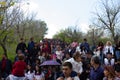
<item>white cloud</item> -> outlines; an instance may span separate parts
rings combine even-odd
[[[87,9],[85,10],[84,8],[84,12],[82,7],[82,10],[79,7],[79,10],[75,8],[77,7],[78,9],[78,6],[75,7],[75,6],[71,6],[71,4],[67,5],[68,4],[64,5],[67,7],[64,7],[56,3],[57,4],[52,4],[52,2],[50,1],[33,0],[28,0],[30,1],[29,4],[30,2],[29,7],[29,9],[32,13],[32,11],[38,13],[36,16],[37,16],[36,19],[40,19],[46,22],[47,24],[47,26],[49,30],[48,29],[48,34],[44,37],[51,38],[52,38],[54,34],[55,34],[62,29],[66,28],[67,27],[71,26],[75,23],[73,22],[77,20],[76,19],[80,18],[81,20],[80,19],[81,24],[80,22],[79,26],[82,32],[83,30],[84,34],[85,32],[86,34],[89,29],[89,25],[87,23],[87,19],[89,15],[87,14],[89,10]],[[57,1],[53,0],[51,1],[55,2]],[[65,1],[63,0],[62,0],[63,2]],[[75,3],[74,5],[76,5]],[[78,4],[79,6],[79,3]]]
[[[65,26],[64,28],[59,26],[60,25],[55,24],[57,25],[53,24],[47,24],[49,25],[48,29],[49,27],[48,34],[44,37],[48,38],[52,38],[53,36],[54,35],[62,29],[65,29]],[[84,23],[81,23],[80,26],[81,31],[85,33],[88,33],[86,32],[90,29],[88,24]]]
[[[55,24],[49,24],[48,30],[49,28],[48,33],[45,37],[48,38],[52,38],[54,34],[55,35],[57,31],[58,33],[58,29],[59,30]]]
[[[81,31],[85,33],[88,33],[86,32],[90,29],[88,24],[84,23],[81,23],[80,26]]]

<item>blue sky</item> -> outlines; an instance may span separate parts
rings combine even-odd
[[[85,32],[89,29],[88,27],[90,23],[90,20],[92,13],[94,10],[96,6],[96,4],[98,0],[28,0],[29,4],[30,2],[29,9],[30,11],[36,13],[37,13],[36,18],[36,19],[40,19],[46,22],[47,23],[48,31],[48,35],[46,35],[47,38],[51,38],[54,34],[58,32],[59,30],[67,28],[69,26],[79,25],[77,26],[79,27],[81,31]]]

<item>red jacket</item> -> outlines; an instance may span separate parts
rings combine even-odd
[[[19,77],[23,77],[24,76],[24,72],[26,68],[26,63],[23,61],[19,61],[15,62],[15,64],[13,66],[12,74],[15,76]]]

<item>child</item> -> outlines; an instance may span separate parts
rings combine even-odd
[[[35,70],[34,79],[32,80],[45,80],[44,75],[44,73],[42,73],[40,68],[39,65],[37,65],[35,66]]]
[[[114,66],[115,62],[115,60],[116,59],[112,58],[112,53],[108,52],[106,55],[106,58],[104,58],[104,65],[109,65]]]
[[[25,76],[27,80],[33,80],[34,74],[34,72],[32,67],[29,63],[27,66],[27,69],[25,73]]]

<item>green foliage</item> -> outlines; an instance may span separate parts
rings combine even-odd
[[[18,42],[20,38],[24,38],[28,41],[31,37],[35,37],[34,38],[37,42],[42,39],[44,38],[45,34],[47,34],[47,29],[48,31],[47,24],[43,21],[39,20],[35,20],[33,16],[31,18],[32,13],[31,15],[26,15],[26,13],[22,11],[21,6],[14,6],[15,2],[16,4],[18,0],[8,0],[5,2],[0,3],[1,4],[5,6],[2,6],[2,11],[0,7],[0,47],[2,48],[1,53],[8,53],[8,55],[12,60],[13,58],[12,54],[14,54],[15,50],[14,45],[13,48],[8,48],[11,47],[12,44],[17,45],[16,43]],[[12,6],[14,7],[11,7]]]
[[[100,38],[97,43],[101,41],[102,41],[105,45],[107,41],[111,41],[112,42],[110,38],[104,37],[105,38]]]
[[[28,40],[32,37],[34,37],[35,40],[38,41],[44,38],[45,34],[47,34],[47,29],[48,31],[47,25],[44,21],[38,20],[26,20],[26,19],[22,22],[24,23],[16,24],[16,27],[15,25],[16,29],[14,30],[16,34],[15,35],[16,38],[21,38],[22,37],[26,39],[27,40]]]
[[[7,45],[7,49],[8,51],[7,55],[10,60],[12,60],[12,62],[13,62],[16,55],[15,50],[16,50],[16,46],[17,44],[16,43],[12,43],[12,44]],[[1,46],[0,49],[0,60],[2,57],[2,55],[4,52]]]
[[[73,42],[74,41],[81,41],[82,33],[83,32],[78,31],[80,30],[75,27],[68,27],[70,28],[66,28],[65,30],[60,30],[60,32],[59,32],[53,36],[53,38],[57,38],[69,43]]]

